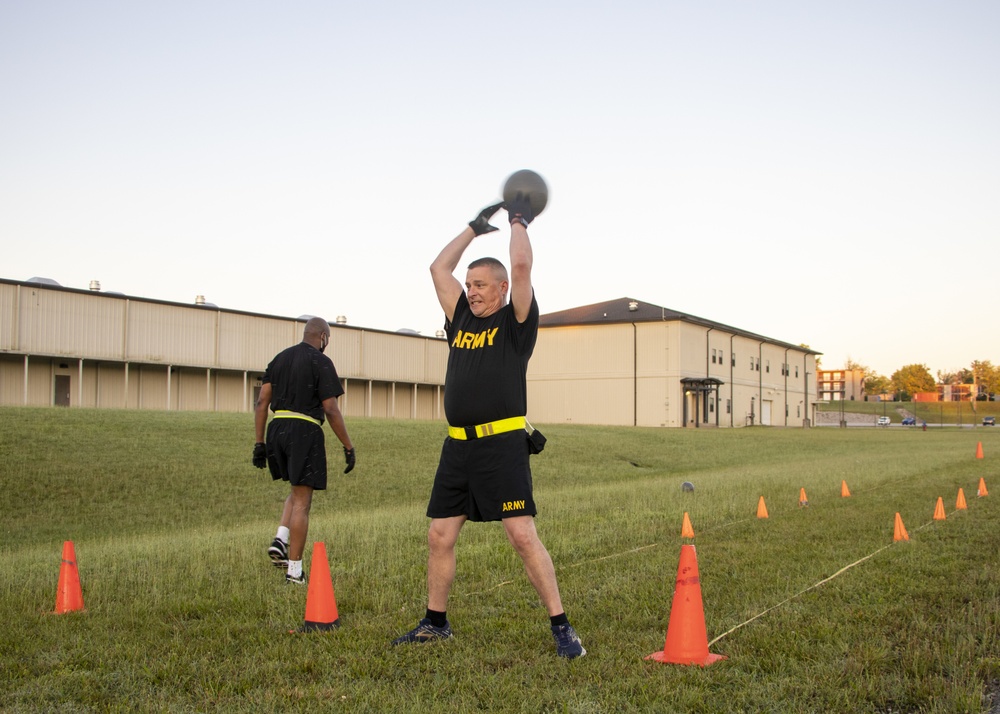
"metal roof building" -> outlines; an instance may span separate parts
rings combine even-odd
[[[277,352],[301,340],[306,317],[291,318],[222,309],[207,303],[186,304],[62,287],[47,281],[20,282],[0,279],[0,405],[50,405],[139,409],[252,412],[263,371]],[[340,405],[346,416],[440,419],[447,347],[443,339],[332,324],[329,351],[346,390]]]
[[[306,317],[290,318],[220,308],[202,301],[186,304],[102,292],[69,288],[39,278],[24,282],[0,279],[0,405],[49,405],[138,409],[252,412],[264,369],[277,352],[300,341]],[[627,297],[543,315],[535,351],[528,370],[529,419],[537,422],[677,427],[768,425],[799,426],[811,424],[815,401],[816,351]],[[413,419],[443,419],[443,393],[448,347],[442,338],[332,324],[329,353],[346,389],[340,405],[345,415]]]

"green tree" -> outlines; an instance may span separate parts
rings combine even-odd
[[[980,361],[972,361],[970,367],[970,371],[973,376],[973,383],[980,387],[981,392],[992,394],[996,393],[1000,387],[1000,367],[994,367],[990,360]]]
[[[936,390],[935,381],[927,366],[923,364],[912,364],[902,367],[894,372],[891,378],[892,387],[899,393],[904,393],[911,398],[917,392],[932,392]]]
[[[885,394],[891,390],[890,379],[882,375],[871,373],[866,376],[864,383],[864,394],[873,396]]]

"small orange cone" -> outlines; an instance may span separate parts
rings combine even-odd
[[[977,497],[984,497],[989,495],[987,489],[984,478],[982,476],[979,482],[977,493]]]
[[[804,488],[800,488],[799,503],[800,507],[806,507],[809,505],[805,490]]]
[[[976,457],[978,459],[983,459],[984,457],[982,445],[981,441],[977,442]]]
[[[762,495],[759,499],[757,510],[757,518],[762,519],[766,519],[769,517],[764,498]]]
[[[685,538],[694,538],[695,536],[692,525],[687,512],[684,512],[682,526],[681,536]]]
[[[894,536],[893,538],[894,542],[902,540],[908,541],[909,537],[901,518],[900,514],[898,512],[895,514],[894,531]]]
[[[841,496],[846,498],[852,496],[849,490],[845,480],[842,480],[841,491]]]
[[[681,545],[681,552],[664,649],[665,650],[648,655],[645,659],[665,663],[706,666],[727,657],[709,653],[695,546],[689,544]]]
[[[967,510],[967,505],[963,489],[959,487],[956,503],[956,510]]]
[[[937,500],[933,517],[934,520],[945,520],[946,516],[943,504],[943,500],[941,496]]]
[[[65,541],[63,546],[61,563],[56,595],[55,614],[61,614],[84,609],[84,606],[73,541]]]
[[[317,631],[328,631],[339,626],[339,618],[325,546],[323,542],[315,542],[314,546],[310,571],[304,622],[297,632],[302,633]]]

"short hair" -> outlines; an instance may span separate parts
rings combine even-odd
[[[485,257],[474,260],[468,267],[469,270],[480,267],[489,267],[493,272],[494,276],[500,280],[508,280],[508,275],[507,270],[503,263],[497,259],[492,257]]]
[[[307,336],[311,334],[318,336],[330,334],[330,327],[328,322],[322,318],[318,317],[311,317],[306,323],[304,330],[304,336]]]

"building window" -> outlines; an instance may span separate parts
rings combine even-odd
[[[756,363],[756,371],[759,372],[760,370],[760,360],[761,359],[757,358]]]
[[[768,360],[766,360],[765,369],[766,373],[769,373],[770,371],[770,361]]]
[[[731,399],[727,399],[726,402],[726,413],[729,414],[731,413]]]
[[[714,414],[714,407],[715,401],[714,399],[710,399],[709,404],[709,411]]]
[[[801,405],[800,403],[797,407],[797,418],[801,417]]]
[[[799,371],[798,366],[796,366],[795,371],[795,376],[797,379],[799,375]]]
[[[712,364],[716,364],[717,355],[717,351],[714,347],[712,350],[711,360]]]
[[[750,368],[752,372],[754,369],[754,359],[751,355],[750,362]]]
[[[731,366],[734,367],[736,366],[736,358],[735,353],[732,353],[731,358]]]

